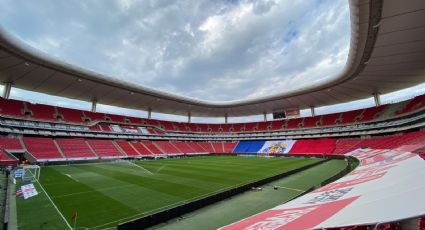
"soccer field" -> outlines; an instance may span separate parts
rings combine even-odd
[[[208,156],[191,158],[142,161],[131,163],[99,163],[95,164],[43,167],[40,180],[42,186],[46,192],[28,200],[17,197],[17,208],[18,228],[23,229],[64,229],[72,227],[74,223],[71,217],[77,211],[77,229],[93,228],[100,229],[114,227],[118,224],[151,213],[211,194],[297,168],[320,161],[320,159],[276,158],[243,157],[229,156]],[[37,189],[42,191],[40,185],[36,184]]]

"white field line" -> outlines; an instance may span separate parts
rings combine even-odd
[[[45,190],[44,188],[38,180],[36,180],[40,187],[46,195],[47,197],[50,201],[56,210],[64,221],[68,227],[68,228],[72,230],[73,229],[70,224],[69,224],[64,216],[59,210],[58,208],[54,203],[48,194]]]
[[[94,189],[89,191],[79,192],[71,193],[62,195],[54,196],[54,198],[63,197],[65,197],[75,195],[85,194],[95,192],[100,192],[104,191],[118,189],[120,188],[133,187],[137,185],[131,184],[128,185],[116,186],[104,188],[102,189]]]
[[[161,171],[166,165],[165,163],[164,165],[163,165],[156,170],[155,169],[155,173],[157,173]]]
[[[290,190],[301,192],[306,192],[303,190],[292,188],[281,186],[274,186],[276,187],[285,189]]]
[[[155,175],[150,171],[148,170],[143,167],[132,162],[130,162],[128,163],[136,167],[140,168],[151,175]]]
[[[63,174],[69,177],[71,179],[77,182],[79,182],[79,180],[75,178],[74,178],[69,174]]]

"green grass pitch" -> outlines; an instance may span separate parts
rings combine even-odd
[[[71,227],[73,226],[72,215],[77,210],[77,229],[101,229],[115,227],[118,223],[123,222],[204,196],[233,187],[280,173],[319,161],[319,159],[243,157],[229,156],[208,156],[177,159],[172,159],[140,161],[134,163],[104,163],[80,165],[42,167],[40,182],[55,205],[53,205],[43,191],[40,195],[27,200],[17,197],[17,216],[19,229],[65,229],[69,228],[61,216],[61,213]],[[40,185],[36,184],[37,189],[41,191]]]

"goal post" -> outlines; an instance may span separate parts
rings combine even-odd
[[[28,178],[32,181],[38,181],[40,177],[41,171],[41,167],[37,165],[25,165],[24,167],[23,165],[24,172],[23,177],[27,177]]]

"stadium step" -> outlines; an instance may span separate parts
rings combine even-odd
[[[92,147],[87,141],[86,139],[85,141],[86,143],[89,148],[93,154],[97,157],[99,157],[96,153]]]
[[[112,141],[112,143],[121,154],[125,156],[128,156],[126,152],[114,141]]]
[[[66,157],[59,145],[56,141],[57,140],[53,139],[53,142],[56,147],[63,158],[67,158]]]

